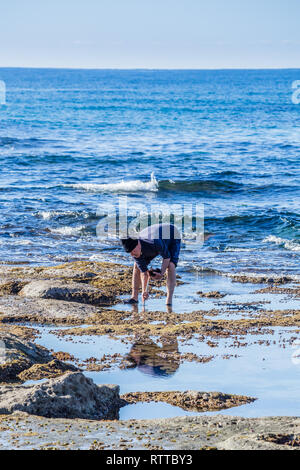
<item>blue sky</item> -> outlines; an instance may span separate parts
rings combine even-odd
[[[300,68],[300,0],[0,0],[0,67],[16,66],[21,67],[121,68]]]

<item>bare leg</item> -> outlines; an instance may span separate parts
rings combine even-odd
[[[176,268],[174,264],[171,261],[167,270],[167,296],[166,303],[167,305],[171,305],[173,300],[173,295],[176,284]]]
[[[140,271],[137,266],[135,262],[134,265],[132,279],[132,298],[137,301],[138,301],[139,290],[141,285],[141,282]]]

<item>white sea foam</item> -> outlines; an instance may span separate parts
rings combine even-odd
[[[144,182],[140,180],[122,181],[118,183],[97,184],[89,183],[68,184],[62,185],[65,187],[71,187],[75,189],[83,190],[91,192],[103,193],[104,192],[141,192],[158,192],[158,183],[153,172],[152,172],[150,181]]]
[[[54,211],[40,211],[42,212],[38,212],[38,216],[39,216],[45,220],[49,220],[56,217],[60,215],[66,215],[67,213],[68,212]]]
[[[227,252],[252,252],[256,250],[253,247],[252,249],[248,248],[238,248],[230,247],[226,247],[224,251]]]
[[[39,216],[45,220],[49,220],[55,217],[61,213],[58,211],[40,211],[42,212],[38,212],[38,216]]]
[[[65,217],[63,216],[69,217],[73,217],[80,216],[86,218],[90,217],[88,216],[90,215],[86,212],[82,212],[82,213],[74,211],[57,211],[51,210],[53,211],[39,211],[37,215],[45,220],[49,220],[58,217]]]
[[[83,231],[85,227],[84,225],[79,225],[81,226],[74,227],[66,226],[58,228],[50,228],[50,232],[54,234],[58,234],[68,236],[74,236],[78,235]]]
[[[291,251],[300,251],[300,243],[295,242],[290,240],[274,236],[275,235],[270,235],[264,239],[263,242],[269,242],[274,243],[278,245],[283,245],[284,248]]]
[[[33,241],[32,240],[17,238],[13,237],[6,242],[10,244],[24,246],[33,245]]]
[[[274,273],[273,271],[267,272],[268,271],[258,272],[259,271],[255,272],[244,271],[229,273],[231,272],[224,272],[220,271],[219,273],[224,276],[231,278],[233,278],[237,275],[240,276],[244,276],[249,278],[253,278],[257,280],[259,277],[262,281],[263,284],[266,277],[267,278],[273,278],[274,280],[279,279],[284,275],[285,276],[289,279],[293,281],[299,281],[300,279],[300,275],[296,274],[289,274],[291,273],[285,274],[287,275],[280,273],[282,274]]]

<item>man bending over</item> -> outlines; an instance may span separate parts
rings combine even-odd
[[[166,304],[172,306],[173,295],[176,283],[176,269],[179,258],[181,243],[181,238],[178,229],[172,224],[157,224],[148,227],[140,232],[137,239],[130,238],[122,239],[121,241],[126,252],[131,254],[135,261],[134,265],[132,283],[132,298],[126,303],[134,304],[138,303],[139,288],[142,287],[142,295],[143,301],[147,300],[149,296],[148,287],[150,276],[148,268],[149,263],[156,257],[160,255],[163,259],[160,273],[151,274],[151,278],[160,281],[167,272],[167,297]]]

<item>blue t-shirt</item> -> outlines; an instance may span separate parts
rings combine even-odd
[[[180,240],[181,238],[178,230],[173,224],[158,224],[148,227],[140,232],[139,236],[142,252],[140,257],[134,259],[141,272],[147,272],[148,268],[148,265],[156,256],[161,255],[163,259],[171,259],[171,254],[169,248],[174,244],[174,240]]]

